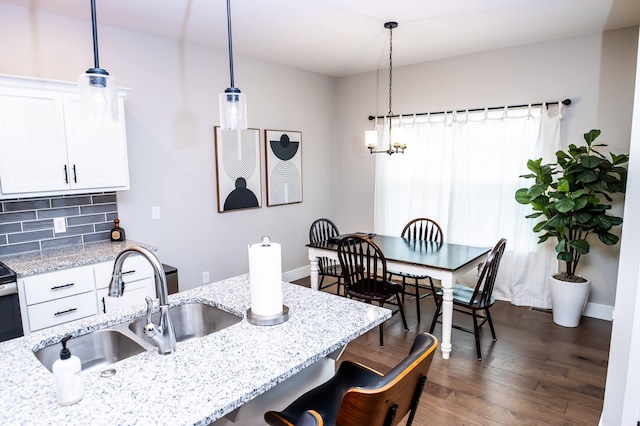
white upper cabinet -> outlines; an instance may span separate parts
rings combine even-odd
[[[0,87],[0,183],[3,194],[45,191],[54,191],[70,189],[65,179],[65,172],[67,165],[67,152],[65,134],[62,94],[44,91],[6,88]]]
[[[123,90],[119,90],[118,105],[119,122],[113,123],[98,123],[85,121],[78,110],[77,84],[6,76],[0,76],[0,198],[9,198],[80,193],[89,191],[122,190],[129,189],[128,160],[123,98],[127,93]]]
[[[107,188],[128,189],[129,185],[126,134],[124,123],[124,103],[122,97],[118,98],[119,121],[115,123],[92,123],[88,125],[86,121],[79,119],[80,115],[78,110],[79,104],[77,95],[65,94],[63,98],[68,163],[71,168],[70,185],[71,189],[84,189]]]

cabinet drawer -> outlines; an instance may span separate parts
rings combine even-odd
[[[94,291],[84,293],[39,304],[28,307],[29,327],[32,332],[38,330],[79,319],[97,314],[97,309]]]
[[[88,291],[94,290],[94,286],[93,267],[88,266],[74,268],[26,277],[23,279],[27,305],[31,305],[74,295]]]
[[[129,255],[125,260],[122,269],[122,277],[125,284],[136,281],[148,278],[153,278],[154,274],[153,269],[147,260],[140,255],[134,254],[136,255]],[[95,274],[96,288],[98,289],[108,287],[113,271],[114,262],[103,262],[95,265]]]

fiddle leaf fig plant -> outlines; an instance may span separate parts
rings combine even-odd
[[[556,245],[557,259],[565,263],[565,271],[555,276],[557,279],[580,282],[585,280],[576,275],[576,269],[582,255],[589,253],[590,245],[586,237],[590,234],[596,234],[601,242],[607,245],[615,245],[619,240],[618,236],[609,232],[613,227],[622,224],[622,218],[606,214],[611,209],[612,195],[626,192],[627,169],[621,166],[629,162],[629,155],[609,153],[609,159],[594,148],[607,146],[594,143],[602,131],[594,129],[584,135],[585,145],[579,146],[571,144],[567,151],[560,150],[556,152],[557,164],[543,164],[541,159],[527,161],[527,167],[532,173],[519,176],[525,178],[534,179],[535,183],[530,187],[517,190],[515,196],[518,203],[531,205],[534,212],[525,217],[530,218],[543,218],[533,226],[534,233],[542,233],[539,237],[538,243],[542,243],[551,238],[558,240]]]

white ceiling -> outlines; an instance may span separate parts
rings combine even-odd
[[[344,76],[388,67],[388,31],[382,26],[385,21],[397,21],[400,25],[393,33],[393,66],[410,64],[482,51],[534,43],[640,25],[640,0],[282,0],[231,0],[234,54],[253,57],[331,76]],[[103,24],[191,43],[227,50],[226,0],[97,0],[98,33]],[[37,9],[90,22],[90,0],[0,0],[4,3]]]

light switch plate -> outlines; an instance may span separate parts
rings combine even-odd
[[[65,233],[66,231],[66,222],[64,217],[58,217],[54,218],[54,229],[55,233]]]
[[[161,206],[152,206],[152,220],[158,220],[161,218],[160,207]]]

